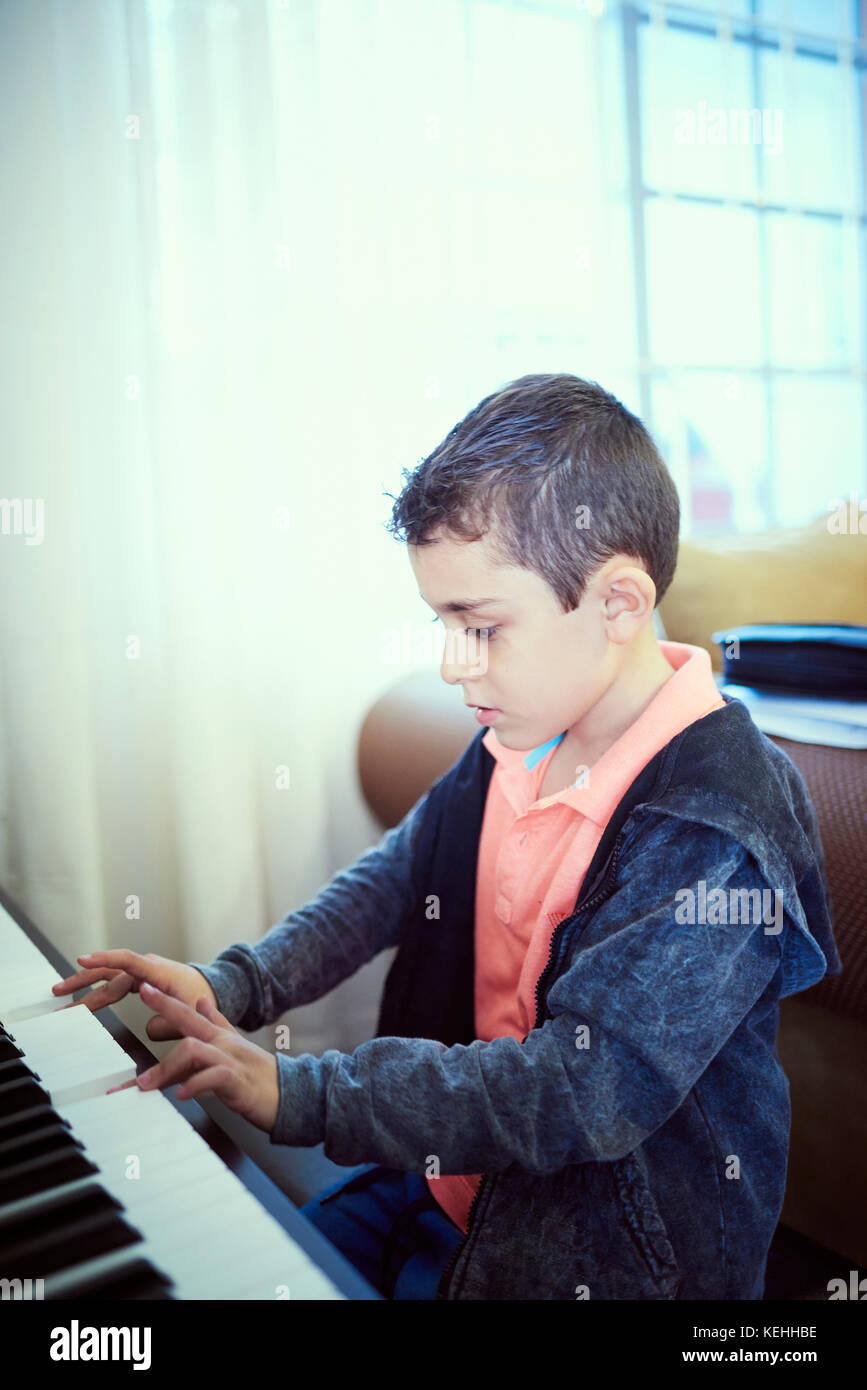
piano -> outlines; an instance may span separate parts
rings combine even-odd
[[[380,1295],[300,1213],[288,1197],[221,1130],[196,1101],[178,1101],[167,1091],[144,1092],[135,1087],[108,1095],[108,1089],[129,1080],[155,1060],[146,1047],[107,1007],[95,1013],[83,1007],[63,1008],[74,996],[53,996],[51,986],[74,972],[73,968],[5,893],[0,889],[0,1298],[96,1299],[267,1300],[379,1299]]]

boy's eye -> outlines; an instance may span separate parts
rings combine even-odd
[[[465,628],[464,631],[467,634],[473,633],[478,634],[483,633],[487,635],[487,641],[493,640],[494,635],[498,630],[499,625],[495,625],[487,628]],[[439,622],[440,618],[438,614],[430,622]]]

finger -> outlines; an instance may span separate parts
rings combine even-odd
[[[87,967],[100,966],[123,970],[137,981],[147,980],[157,983],[161,988],[166,982],[166,975],[170,963],[158,961],[125,948],[119,948],[80,956],[76,959]]]
[[[221,1013],[207,996],[203,996],[198,999],[196,1006],[196,1010],[217,1026],[235,1031],[234,1027],[225,1016]]]
[[[236,1070],[224,1062],[223,1064],[206,1068],[195,1073],[176,1090],[176,1098],[183,1100],[192,1099],[204,1092],[211,1091],[232,1108],[232,1101],[237,1102],[240,1095],[240,1078]]]
[[[94,1011],[118,1001],[127,995],[135,983],[125,972],[120,972],[113,979],[103,986],[92,990],[76,1003]]]
[[[108,1089],[105,1093],[106,1095],[114,1093],[131,1087],[137,1085],[138,1077],[114,1087]]]
[[[139,1075],[137,1080],[141,1089],[163,1089],[185,1081],[195,1072],[209,1066],[221,1065],[226,1062],[226,1055],[216,1047],[199,1039],[186,1037],[158,1063]]]
[[[146,1024],[146,1032],[149,1038],[155,1041],[165,1041],[177,1039],[183,1036],[174,1025],[170,1024],[158,1014],[153,1014]]]
[[[140,995],[144,1002],[177,1028],[181,1034],[208,1042],[223,1031],[215,1025],[211,1023],[168,990],[159,989],[144,981],[140,985]]]
[[[102,968],[80,970],[52,986],[52,992],[59,995],[74,992],[99,980],[113,978],[120,972],[112,969]]]
[[[122,972],[118,972],[116,976],[107,984],[91,990],[78,1000],[72,1000],[61,1008],[67,1008],[85,1006],[91,1011],[95,1011],[124,997],[134,988],[138,988],[137,982],[133,982]]]

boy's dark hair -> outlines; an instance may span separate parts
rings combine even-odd
[[[677,490],[661,456],[642,422],[598,384],[565,373],[525,375],[481,400],[413,470],[403,469],[404,486],[385,528],[411,545],[430,544],[439,528],[461,540],[477,540],[489,533],[493,550],[503,562],[534,571],[551,586],[565,613],[578,606],[590,577],[609,557],[621,553],[641,559],[656,586],[657,605],[668,588],[676,567],[680,511]],[[576,510],[580,505],[590,509],[586,529],[579,529]]]

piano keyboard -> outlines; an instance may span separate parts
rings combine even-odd
[[[71,996],[53,996],[50,987],[62,978],[8,913],[0,909],[0,1279],[43,1279],[43,1298],[338,1299],[345,1296],[245,1187],[161,1091],[144,1092],[135,1087],[107,1096],[106,1091],[136,1077],[136,1065],[92,1012],[84,1007],[64,1008]]]

